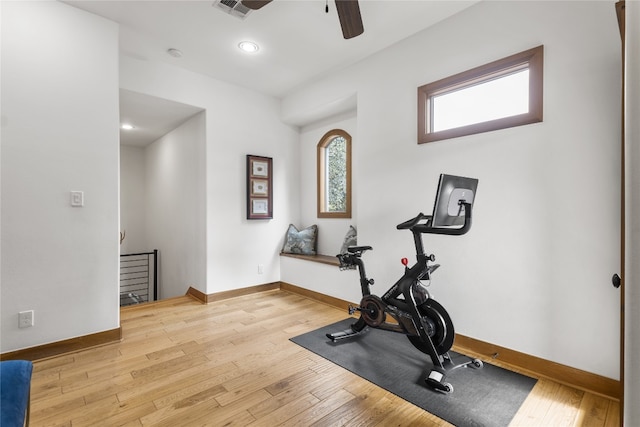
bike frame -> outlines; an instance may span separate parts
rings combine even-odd
[[[465,208],[465,224],[460,228],[431,228],[431,216],[426,216],[421,213],[416,217],[398,225],[397,229],[408,229],[412,232],[416,251],[416,263],[410,268],[406,266],[403,276],[380,298],[386,305],[385,313],[390,315],[397,321],[397,325],[383,322],[377,328],[394,332],[416,335],[428,346],[428,351],[434,365],[444,369],[444,359],[437,351],[427,332],[428,328],[417,307],[425,301],[416,301],[413,290],[420,280],[425,278],[429,281],[431,273],[438,265],[429,266],[429,261],[435,261],[434,255],[425,255],[422,234],[439,234],[460,235],[466,233],[471,226],[472,219],[471,214],[472,210],[470,203],[460,202]],[[360,279],[360,284],[363,297],[372,295],[370,286],[373,282],[366,275],[365,265],[361,257],[363,251],[370,249],[370,247],[355,247],[361,252],[350,254],[348,262],[358,268]],[[367,325],[362,315],[352,327],[355,332],[359,332]],[[419,222],[426,219],[426,223]],[[400,295],[404,299],[399,299]]]

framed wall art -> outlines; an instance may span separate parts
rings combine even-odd
[[[247,219],[272,219],[273,215],[272,196],[273,192],[272,187],[272,158],[252,155],[247,155]]]

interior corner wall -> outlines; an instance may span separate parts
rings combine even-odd
[[[611,286],[610,277],[619,269],[620,253],[620,42],[613,2],[569,1],[540,2],[534,1],[505,2],[485,0],[352,66],[292,93],[283,102],[283,115],[312,109],[345,95],[357,92],[358,169],[354,177],[358,190],[358,243],[374,246],[365,256],[368,274],[376,280],[374,291],[381,295],[402,273],[401,257],[413,258],[415,251],[410,233],[396,230],[395,225],[422,212],[431,212],[440,172],[479,178],[472,230],[464,236],[425,236],[425,248],[441,265],[430,282],[432,295],[448,310],[460,334],[615,379],[619,379],[620,319],[619,292]],[[417,87],[478,66],[542,44],[544,48],[544,122],[425,144],[417,145]],[[338,289],[331,296],[349,300],[352,290]]]
[[[1,352],[12,351],[113,329],[119,327],[118,281],[118,27],[112,22],[58,2],[1,2],[1,151],[1,265]],[[18,311],[34,310],[34,327],[18,329]],[[84,191],[84,207],[70,207],[71,190]]]
[[[357,133],[357,111],[353,111],[330,116],[303,127],[300,132],[300,185],[302,190],[300,195],[301,221],[293,225],[301,229],[317,223],[318,227],[317,251],[321,254],[332,255],[338,254],[350,225],[358,229],[358,180],[352,180],[352,218],[317,218],[317,145],[325,134],[332,129],[343,129],[352,136],[352,176],[358,176],[358,153],[361,148]],[[333,295],[340,295],[342,299],[356,303],[361,299],[359,286],[353,286],[358,280],[357,272],[351,271],[341,271],[335,266],[313,263],[314,274],[309,274],[309,262],[282,256],[280,261],[282,281],[324,294]]]
[[[127,254],[147,252],[154,248],[147,246],[146,235],[145,215],[146,181],[146,173],[145,148],[141,147],[120,145],[120,230],[125,236],[120,245],[120,254]]]
[[[120,80],[121,88],[203,108],[205,112],[206,142],[201,155],[205,163],[205,228],[206,244],[205,257],[206,283],[196,288],[207,294],[273,282],[280,280],[279,253],[288,224],[299,221],[299,166],[298,129],[282,123],[280,116],[280,103],[278,99],[166,64],[142,60],[123,55],[120,59]],[[274,218],[269,220],[246,220],[246,158],[247,154],[273,157],[273,188]],[[258,265],[263,267],[259,274]]]
[[[197,114],[178,127],[145,148],[145,163],[144,228],[146,251],[159,250],[158,299],[164,299],[185,294],[190,286],[201,290],[206,283],[205,235],[205,160],[203,155],[205,144],[205,112]]]
[[[346,131],[352,137],[352,160],[354,158],[353,153],[357,152],[358,146],[356,110],[336,116],[327,118],[302,128],[300,134],[300,186],[305,189],[314,189],[314,191],[301,191],[301,223],[295,225],[300,229],[315,224],[319,225],[317,249],[320,254],[333,255],[338,254],[350,225],[357,226],[355,220],[357,216],[357,186],[352,184],[352,218],[317,218],[317,211],[317,155],[317,146],[323,136],[332,129],[340,129]],[[352,161],[352,173],[358,166]]]

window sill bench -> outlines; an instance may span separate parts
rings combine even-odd
[[[340,262],[336,256],[324,255],[320,254],[312,255],[292,254],[288,253],[280,253],[280,256],[294,258],[308,261],[330,265],[338,267]]]

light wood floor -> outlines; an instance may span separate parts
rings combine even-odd
[[[346,425],[351,426],[443,426],[449,424],[363,379],[290,342],[289,338],[345,318],[347,313],[298,295],[280,291],[269,291],[204,305],[187,297],[168,300],[156,305],[143,305],[122,310],[123,338],[122,342],[34,363],[31,402],[31,426],[264,426],[271,427],[279,425],[320,426]],[[546,380],[540,380],[513,420],[512,426],[619,426],[619,403]]]

